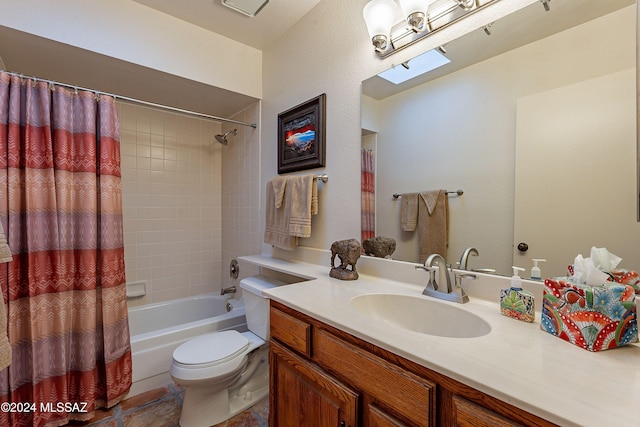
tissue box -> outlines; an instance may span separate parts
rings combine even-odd
[[[613,278],[614,281],[618,283],[632,286],[636,294],[640,294],[640,279],[637,272],[632,270],[617,269],[609,272]]]
[[[572,283],[565,279],[546,279],[544,283],[541,329],[584,349],[595,352],[614,348],[637,342],[638,336],[637,316],[635,302],[635,291],[632,286],[608,282],[601,286],[590,286]]]
[[[612,281],[622,284],[632,286],[636,294],[640,295],[640,278],[637,272],[633,270],[619,269],[616,269],[606,272],[610,276]],[[573,276],[574,270],[573,265],[569,265],[568,270],[569,276]]]

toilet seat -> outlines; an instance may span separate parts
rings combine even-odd
[[[239,375],[246,364],[248,353],[266,342],[250,332],[241,333],[233,330],[208,333],[192,339],[182,344],[174,350],[170,371],[170,375],[174,380],[183,384],[206,381],[217,382],[222,382]]]
[[[180,345],[173,353],[173,360],[183,368],[195,368],[199,369],[216,366],[232,360],[245,353],[249,347],[250,343],[249,339],[237,331],[233,330],[229,330],[205,334],[190,340]]]

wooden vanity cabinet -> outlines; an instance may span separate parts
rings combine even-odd
[[[479,427],[526,426],[552,426],[553,424],[440,374],[298,312],[271,300],[270,323],[271,336],[270,367],[270,427],[329,426],[334,427],[469,426]]]
[[[270,411],[270,425],[285,427],[295,427],[309,425],[322,427],[357,426],[357,420],[359,396],[357,392],[328,375],[315,365],[303,359],[276,343],[272,341],[270,354],[271,370],[271,380],[276,386],[271,389],[275,398],[271,400]]]

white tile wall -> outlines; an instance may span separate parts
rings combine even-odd
[[[162,301],[204,293],[218,291],[221,283],[223,237],[222,232],[222,159],[224,147],[214,141],[214,134],[221,132],[221,124],[211,121],[119,102],[121,131],[122,179],[125,255],[127,282],[147,281],[147,296],[127,300],[130,306]],[[230,179],[244,181],[241,173],[236,172]],[[248,202],[249,198],[241,194],[238,198]]]
[[[238,135],[234,137],[230,136],[228,145],[223,147],[222,158],[222,225],[223,255],[222,282],[224,286],[237,285],[237,280],[230,279],[229,266],[231,260],[239,256],[256,254],[260,252],[262,237],[259,233],[260,221],[260,200],[262,196],[260,188],[260,148],[259,129],[227,123],[222,123],[223,132],[234,128],[238,130]],[[260,111],[260,104],[256,103],[230,118],[247,123],[259,123]],[[240,279],[247,276],[257,274],[258,270],[247,265],[241,265]]]

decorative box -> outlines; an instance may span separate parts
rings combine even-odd
[[[640,295],[640,278],[638,273],[634,270],[620,269],[616,268],[607,272],[607,273],[611,278],[612,281],[622,284],[629,285],[633,287],[636,294]],[[573,265],[569,265],[568,268],[569,276],[573,276]]]
[[[615,282],[622,284],[629,285],[633,287],[636,294],[640,294],[640,280],[639,276],[637,272],[632,270],[616,269],[609,272]]]
[[[635,291],[632,286],[609,282],[601,286],[590,286],[572,283],[563,279],[546,279],[544,283],[541,329],[584,349],[595,352],[614,348],[637,342],[638,336],[637,316],[635,301]]]

